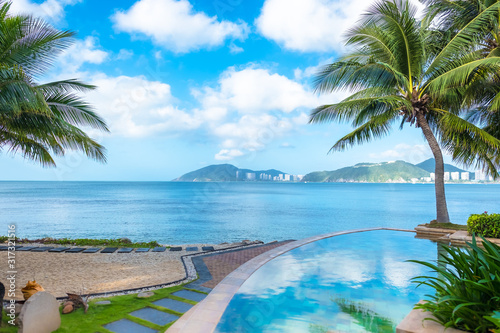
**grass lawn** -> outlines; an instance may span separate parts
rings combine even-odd
[[[111,332],[101,326],[124,318],[159,331],[164,331],[174,323],[163,326],[159,326],[154,324],[129,315],[129,313],[147,306],[158,310],[177,315],[180,317],[183,314],[150,304],[153,302],[166,297],[192,304],[197,304],[194,302],[169,295],[172,293],[184,289],[182,285],[152,291],[155,295],[148,298],[137,298],[137,294],[96,299],[90,300],[88,312],[85,314],[83,309],[79,309],[69,314],[61,315],[61,327],[55,332],[60,333],[91,333],[96,332],[107,333]],[[3,325],[0,329],[1,332],[10,333],[17,332],[17,328],[7,324],[7,317],[4,316]],[[111,301],[110,305],[95,305],[95,303],[104,300]]]
[[[452,230],[462,230],[467,231],[467,225],[456,224],[452,223],[434,223],[432,224],[428,223],[423,225],[426,227],[431,228],[451,229]]]
[[[133,247],[131,248],[147,247],[151,248],[161,246],[158,242],[154,241],[148,242],[132,242],[126,239],[89,239],[85,238],[81,239],[77,239],[63,238],[59,239],[47,237],[46,238],[34,239],[16,239],[17,245],[22,244],[36,243],[47,244],[53,244],[69,246],[97,246],[120,247]],[[0,242],[3,243],[7,242],[8,240],[6,236],[0,236]]]

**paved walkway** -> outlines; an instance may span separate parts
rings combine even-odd
[[[205,256],[203,260],[209,271],[212,276],[211,280],[204,283],[202,286],[207,287],[212,289],[230,273],[246,262],[263,253],[285,244],[290,241],[285,241],[283,242],[278,242],[271,244],[260,246],[240,250]]]

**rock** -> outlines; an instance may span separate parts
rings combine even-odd
[[[111,304],[111,301],[99,301],[94,303],[96,305],[107,305]]]
[[[40,291],[30,297],[25,303],[19,316],[19,329],[18,333],[50,333],[56,330],[60,327],[61,321],[59,309],[59,304],[54,296],[49,293],[44,291]]]
[[[133,242],[128,238],[121,238],[118,240],[122,243],[126,244],[130,244]]]
[[[154,293],[149,291],[147,292],[142,292],[137,295],[138,298],[146,298],[154,296]]]
[[[64,303],[64,306],[62,312],[63,314],[67,314],[73,312],[74,310],[74,303],[70,301],[68,301]]]

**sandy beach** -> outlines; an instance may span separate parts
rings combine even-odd
[[[181,279],[185,277],[185,271],[180,257],[188,253],[184,251],[174,252],[168,250],[164,252],[133,253],[91,254],[76,253],[22,252],[16,252],[16,299],[22,299],[21,288],[25,286],[28,281],[36,280],[44,289],[57,297],[66,296],[67,292],[82,294],[109,292],[167,283]],[[7,263],[7,251],[1,251],[0,270],[4,272],[8,272]],[[236,244],[228,245],[213,245],[216,249],[227,248]],[[206,244],[196,244],[192,246],[201,246]]]

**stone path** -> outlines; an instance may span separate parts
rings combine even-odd
[[[157,330],[146,326],[159,327],[163,328],[175,321],[192,307],[193,304],[185,302],[187,300],[198,302],[204,299],[208,295],[190,290],[183,289],[173,293],[168,297],[152,302],[151,305],[129,313],[130,317],[118,320],[102,326],[111,332],[120,333],[149,333],[158,332]],[[148,324],[144,325],[144,320]],[[173,296],[177,299],[170,298]],[[165,331],[163,329],[159,331]]]
[[[283,241],[269,244],[259,245],[253,247],[235,250],[219,253],[210,254],[193,258],[193,262],[200,278],[187,286],[187,287],[205,292],[212,289],[230,273],[243,264],[253,258],[263,253],[275,248],[283,245],[292,241]]]

